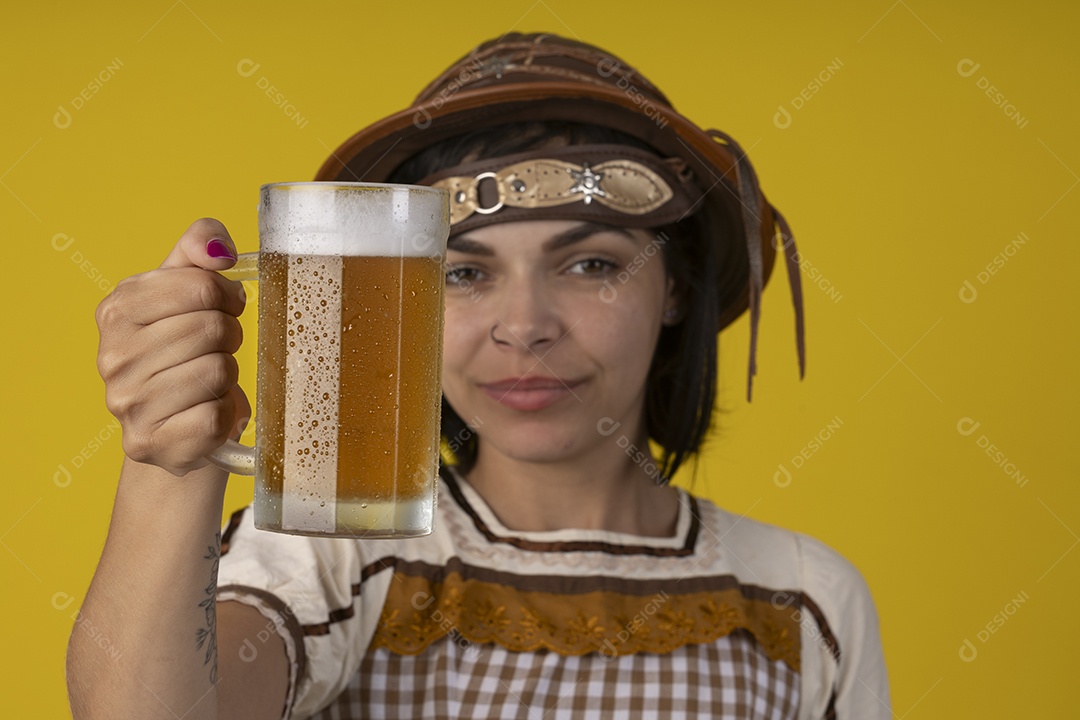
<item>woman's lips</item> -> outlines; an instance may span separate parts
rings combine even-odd
[[[582,382],[578,380],[563,380],[558,378],[533,376],[520,378],[508,378],[496,382],[481,384],[482,390],[497,402],[512,409],[522,411],[534,411],[546,408],[568,397],[574,397],[573,388]]]

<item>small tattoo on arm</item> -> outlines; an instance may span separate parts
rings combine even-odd
[[[204,591],[206,597],[199,603],[199,607],[204,609],[206,626],[196,631],[196,650],[205,648],[204,665],[210,665],[210,680],[212,684],[216,684],[218,671],[218,658],[216,634],[216,594],[217,578],[220,556],[221,531],[216,534],[214,545],[208,545],[204,559],[212,560],[210,579]]]

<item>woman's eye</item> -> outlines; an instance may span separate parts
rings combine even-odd
[[[476,268],[465,266],[448,266],[446,273],[446,281],[448,285],[466,285],[477,282],[480,276],[480,271]]]
[[[617,268],[617,264],[602,258],[590,258],[576,262],[569,268],[572,273],[587,275],[598,275],[605,274]]]

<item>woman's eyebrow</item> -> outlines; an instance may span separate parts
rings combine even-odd
[[[487,245],[462,235],[449,238],[447,245],[448,249],[468,254],[483,256],[494,256],[495,254],[492,248]]]
[[[628,229],[623,227],[592,222],[583,222],[560,233],[543,244],[544,251],[553,251],[580,242],[593,235],[603,233],[612,233],[620,235],[635,243],[635,237]]]
[[[624,237],[633,242],[637,241],[629,229],[623,227],[592,222],[582,222],[567,229],[548,240],[543,245],[543,251],[548,252],[557,250],[582,241],[594,235],[602,233],[613,233]],[[450,237],[447,245],[448,249],[467,254],[490,257],[495,255],[494,250],[487,244],[469,238],[467,234]]]

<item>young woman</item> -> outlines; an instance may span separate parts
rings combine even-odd
[[[226,476],[202,460],[248,412],[231,354],[239,345],[243,290],[212,271],[230,267],[236,250],[221,223],[201,219],[185,233],[160,269],[124,281],[100,307],[101,365],[111,410],[124,422],[125,462],[106,549],[82,611],[123,651],[110,661],[81,633],[72,636],[69,686],[76,717],[366,718],[371,717],[582,717],[885,718],[892,714],[874,607],[859,573],[833,551],[810,538],[732,515],[665,482],[697,449],[710,423],[716,379],[716,333],[749,307],[751,314],[750,394],[760,293],[780,247],[785,251],[797,315],[802,364],[801,305],[793,241],[782,218],[766,201],[744,153],[723,133],[702,130],[675,112],[661,93],[625,63],[591,46],[547,35],[511,35],[479,47],[432,83],[413,106],[360,132],[335,152],[319,173],[320,180],[407,182],[447,187],[452,199],[445,320],[443,432],[450,458],[442,470],[435,532],[424,538],[378,542],[304,538],[256,531],[245,509],[217,533]]]

